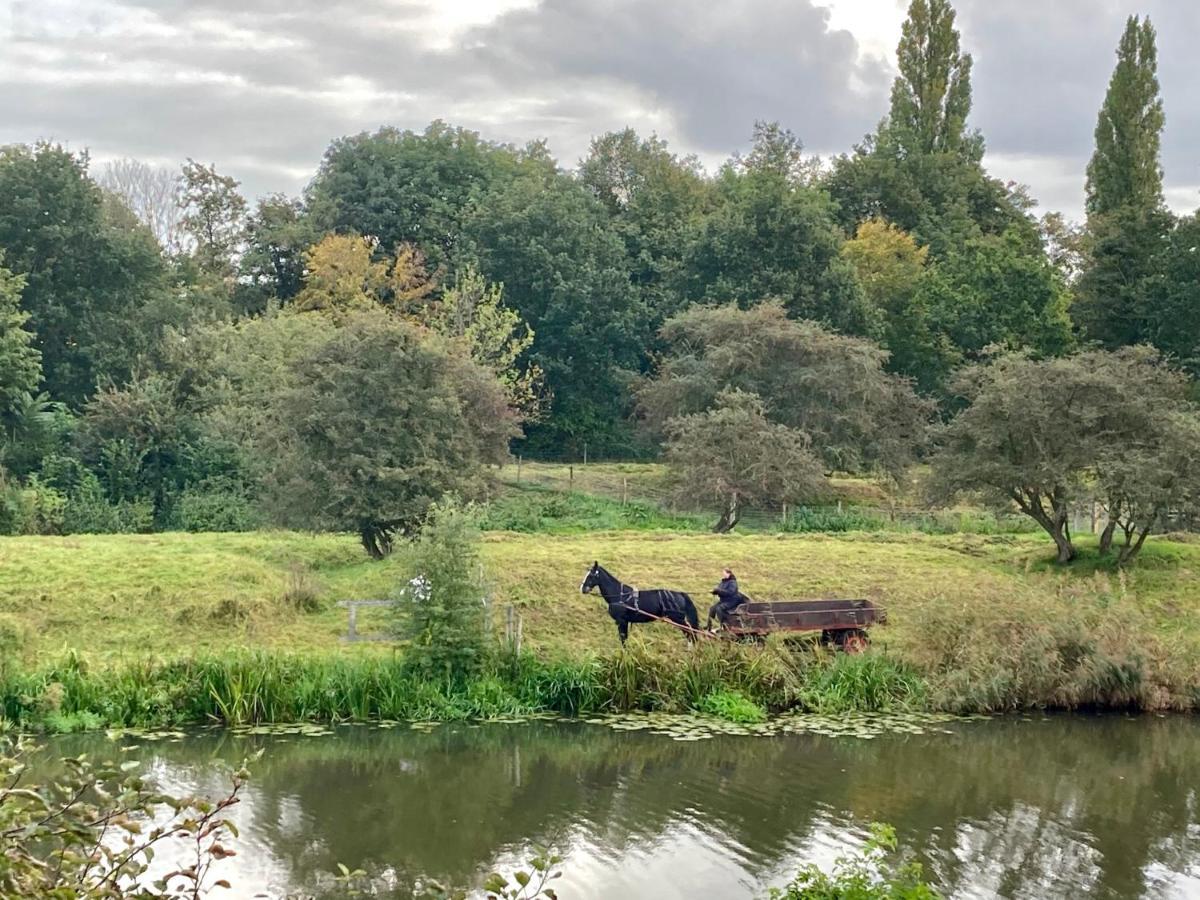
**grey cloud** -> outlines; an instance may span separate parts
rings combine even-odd
[[[889,81],[876,62],[859,65],[857,41],[847,32],[829,30],[826,10],[807,3],[760,0],[714,4],[699,0],[665,3],[608,2],[594,3],[548,0],[534,9],[511,12],[466,37],[494,72],[522,73],[528,83],[560,77],[609,80],[639,90],[651,101],[670,111],[680,131],[676,138],[696,151],[727,151],[742,143],[756,118],[781,119],[819,150],[840,149],[869,127],[877,115],[867,111],[883,97]],[[866,100],[850,86],[855,79],[869,86]]]
[[[594,134],[627,125],[657,131],[679,149],[712,161],[746,145],[754,119],[779,119],[821,154],[844,151],[884,115],[891,72],[887,61],[862,57],[852,34],[831,29],[818,0],[545,0],[461,33],[451,46],[435,45],[428,34],[437,0],[11,0],[0,0],[0,142],[54,137],[104,156],[131,155],[166,160],[202,157],[244,179],[248,193],[300,189],[332,138],[386,124],[417,128],[438,117],[514,143],[545,136],[564,164],[574,163]],[[976,56],[974,122],[984,130],[996,174],[1029,182],[1046,205],[1078,214],[1095,116],[1112,68],[1114,50],[1126,13],[1121,0],[958,0],[965,45]],[[1177,0],[1143,0],[1159,29],[1161,75],[1168,122],[1163,151],[1171,202],[1186,207],[1200,181],[1200,79],[1194,78],[1191,45],[1200,29],[1200,5]]]
[[[7,76],[0,84],[0,142],[55,136],[93,147],[97,153],[241,160],[251,189],[298,189],[292,169],[315,166],[326,143],[342,134],[387,123],[416,128],[437,117],[484,130],[488,136],[516,142],[545,136],[568,165],[595,133],[629,124],[658,129],[683,149],[723,155],[743,145],[755,118],[781,118],[819,150],[837,150],[869,128],[877,117],[888,75],[875,60],[859,64],[853,36],[829,29],[826,14],[809,0],[736,0],[720,6],[694,0],[679,3],[547,1],[467,32],[451,48],[433,48],[423,35],[432,6],[409,0],[101,0],[93,5],[56,0],[54,10],[22,0],[12,6]],[[268,184],[271,166],[279,168],[278,183]],[[213,21],[229,26],[225,36],[213,30]],[[850,84],[867,85],[865,100]]]

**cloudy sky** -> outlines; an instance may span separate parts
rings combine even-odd
[[[0,143],[53,139],[90,152],[97,162],[128,155],[173,167],[189,155],[242,178],[247,193],[298,192],[310,178],[330,138],[387,124],[419,129],[436,117],[476,129],[489,138],[518,142],[545,137],[559,160],[570,166],[585,152],[590,136],[627,125],[665,137],[676,150],[696,154],[711,168],[745,144],[756,119],[778,119],[820,155],[841,152],[874,126],[885,110],[905,0],[217,0],[0,0]],[[1128,13],[1149,13],[1159,29],[1160,79],[1168,118],[1163,151],[1169,202],[1180,211],[1200,207],[1200,71],[1192,55],[1200,28],[1200,4],[1193,0],[957,0],[964,45],[976,58],[974,124],[984,130],[993,174],[1028,184],[1044,206],[1078,216],[1095,119],[1114,61],[1114,48]]]

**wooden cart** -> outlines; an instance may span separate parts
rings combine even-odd
[[[850,600],[804,600],[745,603],[730,614],[724,628],[724,633],[733,637],[753,637],[760,638],[772,633],[820,632],[821,643],[852,653],[862,652],[869,644],[868,630],[873,624],[885,622],[884,612],[868,600],[854,599]]]

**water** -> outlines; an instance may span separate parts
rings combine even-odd
[[[342,864],[374,873],[405,897],[415,879],[432,876],[457,886],[477,885],[487,872],[521,862],[532,844],[555,844],[564,852],[563,878],[555,884],[561,898],[751,898],[782,882],[805,860],[827,864],[842,851],[860,844],[872,820],[894,824],[903,847],[924,863],[931,879],[950,897],[1200,897],[1200,718],[1058,717],[954,723],[950,734],[882,735],[870,741],[794,734],[768,738],[724,736],[692,743],[578,723],[438,727],[433,733],[346,727],[327,737],[243,735],[208,730],[175,742],[145,743],[122,758],[137,758],[171,790],[220,794],[228,767],[264,747],[236,816],[242,832],[238,856],[219,864],[237,897],[280,896],[293,892],[333,895],[323,876]],[[115,745],[101,735],[63,737],[47,744],[47,753],[114,755]]]

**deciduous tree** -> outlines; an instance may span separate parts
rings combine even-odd
[[[376,559],[389,552],[395,533],[412,533],[432,505],[449,492],[470,498],[483,486],[483,464],[502,461],[517,430],[503,389],[493,374],[452,352],[415,326],[382,311],[367,311],[349,316],[343,326],[332,330],[327,341],[291,365],[289,384],[281,393],[258,447],[270,456],[272,467],[264,476],[269,508],[281,524],[308,529],[351,530],[359,535],[366,550]]]
[[[181,226],[194,244],[194,253],[202,271],[211,276],[222,279],[230,279],[235,271],[237,257],[240,253],[246,223],[247,203],[238,190],[239,182],[230,176],[223,176],[217,172],[214,164],[204,165],[189,158],[180,175],[178,201],[182,211]]]
[[[916,397],[908,381],[883,370],[888,354],[870,341],[832,333],[813,323],[789,319],[781,303],[769,302],[744,310],[733,306],[692,308],[667,322],[661,332],[667,349],[654,376],[642,384],[637,394],[643,421],[660,435],[669,419],[710,410],[723,390],[736,389],[760,397],[770,420],[809,435],[813,451],[829,470],[881,470],[901,477],[920,442],[933,405]]]
[[[708,500],[717,504],[722,513],[713,530],[721,534],[735,528],[745,508],[809,500],[826,492],[828,487],[820,461],[811,449],[807,434],[770,420],[760,397],[735,389],[720,391],[709,410],[671,418],[667,424],[666,459],[681,499],[691,504]]]

